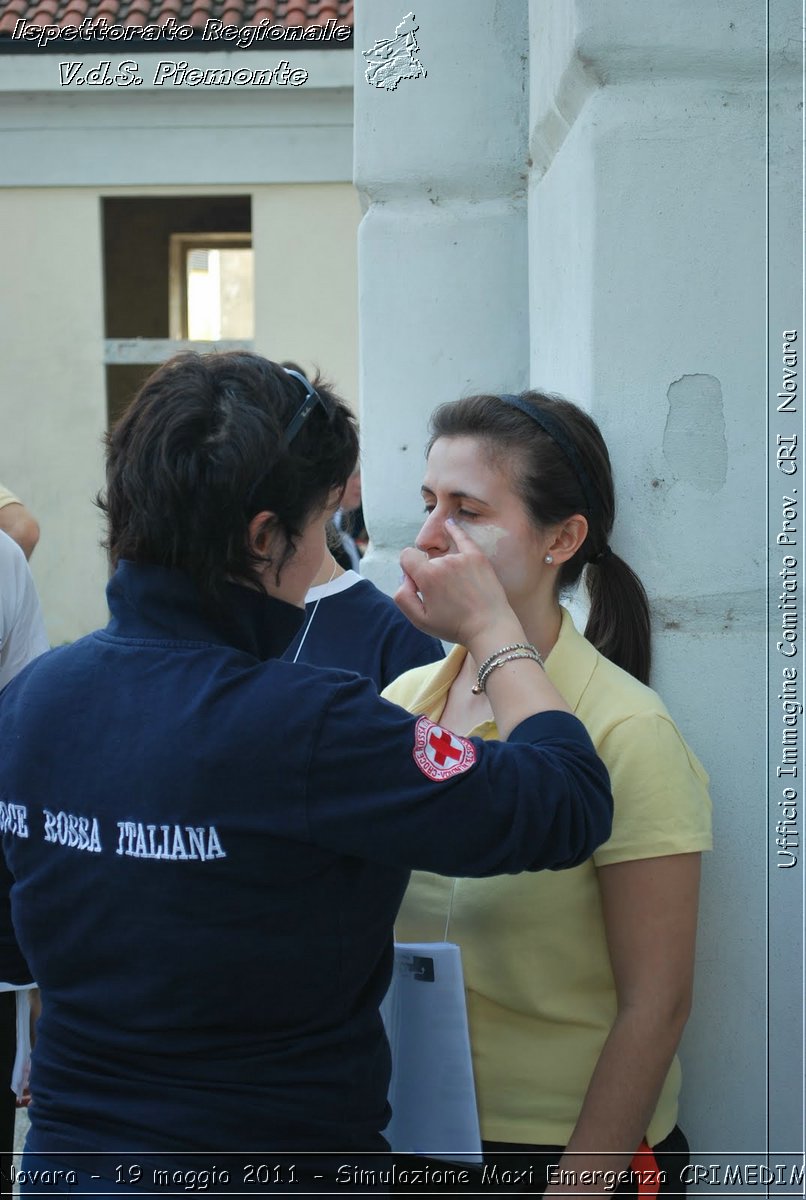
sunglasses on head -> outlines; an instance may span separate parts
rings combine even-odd
[[[283,368],[285,373],[297,380],[303,385],[306,394],[303,402],[286,427],[283,434],[287,447],[299,432],[310,414],[318,404],[329,419],[331,415],[331,408],[302,373],[289,368]],[[267,476],[261,476],[249,491],[246,502],[246,507],[251,510],[255,494],[264,482]]]
[[[305,389],[306,395],[304,401],[287,426],[284,432],[285,441],[288,445],[298,433],[316,405],[320,405],[327,418],[332,414],[330,408],[303,374],[295,370],[283,368],[286,374],[299,381]]]

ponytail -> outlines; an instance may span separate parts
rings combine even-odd
[[[624,560],[613,553],[602,553],[589,563],[586,575],[586,584],[590,600],[590,611],[584,635],[601,654],[645,684],[649,682],[651,663],[651,634],[648,598],[640,579]]]

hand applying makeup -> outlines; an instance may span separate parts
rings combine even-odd
[[[413,548],[406,548],[400,557],[405,579],[394,597],[398,605],[414,625],[434,635],[466,646],[477,664],[505,647],[526,644],[528,639],[486,555],[453,518],[445,522],[446,535],[450,543],[449,553],[430,558]],[[537,663],[529,659],[517,659],[507,663],[492,673],[486,690],[501,736],[505,738],[521,721],[538,712],[571,710]]]

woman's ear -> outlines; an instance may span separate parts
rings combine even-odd
[[[251,552],[257,559],[263,559],[269,566],[271,559],[271,551],[276,531],[276,518],[274,513],[266,510],[255,515],[250,521],[248,527],[248,545]]]
[[[561,564],[571,559],[585,541],[588,533],[588,520],[581,514],[575,514],[567,519],[555,528],[548,550],[557,564]]]

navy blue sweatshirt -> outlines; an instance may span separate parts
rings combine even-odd
[[[404,615],[392,599],[371,582],[348,570],[333,581],[312,588],[306,601],[306,622],[283,656],[287,660],[354,671],[374,681],[379,691],[410,669],[441,660],[445,656],[441,642],[417,629]]]
[[[109,627],[35,660],[0,695],[0,819],[6,863],[0,893],[10,890],[15,942],[6,911],[0,913],[0,978],[21,982],[33,975],[44,999],[32,1071],[33,1144],[46,1151],[353,1150],[382,1148],[390,1062],[378,1008],[390,978],[393,922],[412,868],[474,876],[577,865],[609,836],[612,806],[607,775],[581,723],[566,713],[539,714],[523,722],[505,743],[461,739],[380,699],[372,683],[353,674],[278,660],[299,627],[303,611],[233,584],[225,621],[206,616],[192,581],[180,572],[123,562],[109,584]]]

